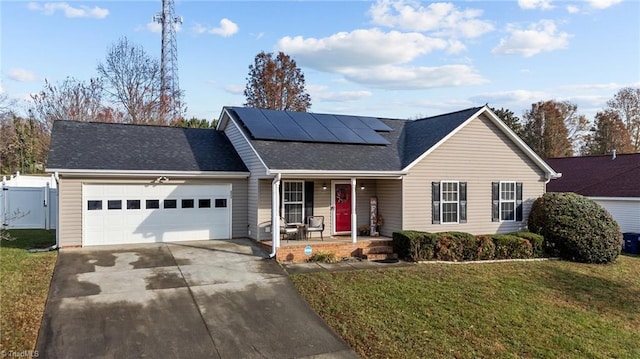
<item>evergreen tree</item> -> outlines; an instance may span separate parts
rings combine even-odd
[[[523,127],[520,119],[516,116],[515,116],[514,112],[508,109],[502,108],[498,109],[491,107],[490,108],[514,133],[520,137],[524,136],[523,135]]]

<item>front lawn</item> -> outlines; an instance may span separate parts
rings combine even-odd
[[[10,230],[11,235],[17,239],[13,241],[0,241],[0,311],[1,315],[0,330],[0,352],[20,352],[34,349],[58,252],[34,253],[29,253],[27,249],[36,248],[44,248],[55,244],[55,231],[37,230]]]
[[[620,256],[615,263],[608,265],[590,265],[559,261],[471,264],[460,265],[444,264],[426,264],[394,269],[292,275],[292,280],[307,301],[360,356],[368,358],[570,358],[640,358],[640,257]]]

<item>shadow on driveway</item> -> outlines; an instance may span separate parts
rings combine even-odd
[[[49,358],[296,358],[312,357],[333,358],[357,358],[355,354],[300,297],[288,278],[278,264],[264,258],[264,253],[248,240],[235,240],[118,246],[62,250],[58,259],[36,347],[42,357]]]

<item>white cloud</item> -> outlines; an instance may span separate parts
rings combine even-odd
[[[366,68],[357,68],[345,69],[343,72],[344,76],[350,81],[374,87],[390,89],[420,89],[476,85],[487,83],[488,81],[475,71],[473,67],[466,65],[447,65],[436,67],[419,67],[385,65]]]
[[[568,45],[568,40],[572,36],[564,32],[558,32],[555,23],[551,20],[541,20],[541,21],[531,24],[528,29],[521,29],[518,25],[510,24],[506,27],[511,36],[501,39],[499,44],[492,50],[492,54],[497,55],[521,55],[526,57],[530,57],[542,52],[566,48]]]
[[[520,8],[528,10],[535,9],[548,10],[553,8],[555,7],[551,4],[551,0],[518,0],[518,4]]]
[[[571,13],[569,14],[574,14],[580,12],[580,8],[578,6],[572,5],[567,5],[566,8],[567,12]]]
[[[592,8],[599,9],[604,9],[612,6],[622,2],[622,0],[587,0],[587,1]]]
[[[212,28],[208,28],[200,24],[196,24],[193,29],[196,34],[200,34],[207,33],[218,35],[224,37],[229,37],[235,34],[239,31],[238,25],[226,18],[222,18],[219,23],[219,27]]]
[[[154,33],[161,33],[162,29],[162,25],[160,23],[153,21],[148,23],[147,23],[145,27],[146,29],[147,30]]]
[[[134,31],[148,31],[154,33],[161,33],[162,31],[162,25],[159,23],[155,21],[151,21],[143,26],[141,25],[136,27]],[[182,29],[182,24],[179,22],[173,24],[175,32],[180,32]]]
[[[31,2],[27,5],[30,10],[41,12],[46,15],[52,15],[59,10],[62,11],[67,18],[90,18],[103,19],[109,15],[109,10],[95,6],[92,8],[88,6],[84,6],[74,7],[65,2],[55,2],[40,4],[35,2]]]
[[[297,63],[324,71],[333,72],[341,72],[341,68],[362,67],[392,64],[408,63],[417,57],[431,52],[435,50],[444,50],[449,46],[446,40],[428,37],[419,33],[402,33],[397,31],[383,32],[378,29],[361,29],[350,32],[342,32],[323,38],[284,37],[277,42],[276,49],[284,52],[295,58]]]
[[[331,91],[328,86],[320,85],[308,85],[307,88],[308,91],[314,101],[329,102],[350,102],[355,101],[372,96],[372,92],[364,90],[358,91]]]
[[[533,103],[546,99],[548,95],[547,93],[540,91],[518,90],[508,91],[485,93],[470,97],[470,100],[477,103],[489,103],[490,106],[497,107],[522,106],[526,107]]]
[[[8,71],[8,78],[15,81],[21,82],[25,82],[36,81],[37,79],[36,75],[31,71],[20,68],[13,68]]]
[[[451,3],[432,3],[425,7],[419,2],[408,0],[393,1],[389,0],[380,0],[371,6],[369,13],[372,18],[372,23],[377,25],[405,30],[422,32],[433,31],[441,34],[471,38],[477,37],[493,30],[494,28],[491,22],[479,19],[483,12],[476,9],[458,9]]]

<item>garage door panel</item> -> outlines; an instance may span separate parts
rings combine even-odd
[[[230,239],[231,219],[231,185],[150,185],[103,185],[91,184],[83,186],[83,245],[90,245],[200,240],[213,239]],[[102,209],[88,210],[90,200],[101,201]],[[147,208],[147,200],[156,200],[160,208]],[[166,199],[175,201],[175,208],[164,208]],[[216,199],[224,199],[226,206],[215,208]],[[119,209],[108,209],[110,199],[113,208],[117,208],[120,203]],[[202,208],[202,204],[210,203],[210,208]],[[200,200],[206,200],[201,204]]]

